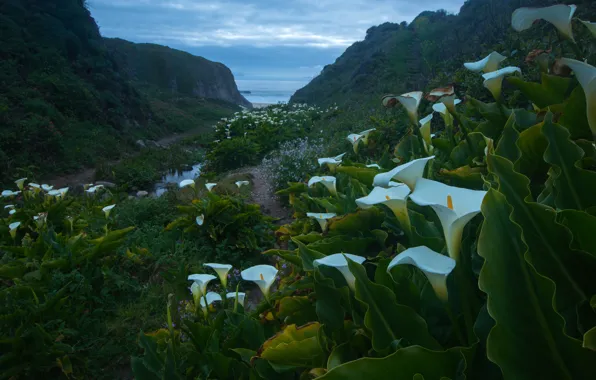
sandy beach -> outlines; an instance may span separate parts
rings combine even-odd
[[[254,109],[255,108],[264,108],[273,104],[274,103],[252,103]]]

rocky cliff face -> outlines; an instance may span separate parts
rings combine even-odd
[[[150,84],[180,94],[223,100],[249,108],[253,106],[239,92],[232,73],[229,68],[222,64],[178,50],[155,44],[138,44],[120,39],[111,39],[105,38],[105,43],[121,71],[125,72],[134,82]]]

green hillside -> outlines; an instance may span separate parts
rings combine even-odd
[[[172,132],[194,128],[228,114],[237,107],[227,103],[207,101],[194,94],[160,93],[156,91],[141,91],[130,81],[127,73],[119,68],[126,57],[114,56],[107,47],[83,0],[5,0],[0,3],[0,178],[7,180],[21,176],[46,175],[74,171],[102,160],[117,158],[134,147],[134,141],[140,138],[155,138]],[[220,71],[228,70],[222,64],[215,64]]]
[[[467,61],[474,61],[495,50],[509,57],[507,65],[522,65],[525,57],[521,52],[527,52],[526,47],[535,46],[537,41],[546,49],[557,39],[556,32],[545,23],[522,34],[514,33],[510,26],[511,14],[515,8],[526,6],[543,6],[562,2],[551,0],[469,0],[462,6],[458,15],[451,15],[444,11],[422,12],[409,25],[404,22],[400,24],[387,23],[368,29],[365,40],[354,43],[332,64],[325,67],[320,75],[293,95],[290,102],[304,102],[322,105],[362,102],[378,105],[380,96],[387,93],[401,93],[457,81],[460,86],[467,87],[463,63]],[[562,1],[579,6],[576,16],[588,18],[596,13],[596,3],[591,0]]]

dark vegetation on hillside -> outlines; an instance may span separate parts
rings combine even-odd
[[[120,68],[126,61],[126,56],[111,54],[83,0],[3,0],[0,4],[0,177],[6,181],[23,176],[39,176],[76,170],[103,160],[116,158],[129,151],[137,138],[156,138],[168,133],[196,128],[230,113],[236,107],[225,102],[206,100],[185,91],[181,80],[176,91],[162,92],[154,88],[146,89],[129,80],[128,73]],[[182,54],[171,51],[170,64],[175,65]],[[204,60],[206,69],[208,60],[187,55],[182,65],[188,65],[188,60]],[[229,72],[222,64],[211,63],[221,72]]]
[[[385,23],[368,29],[365,40],[357,42],[348,48],[333,64],[325,66],[321,74],[293,95],[290,102],[304,102],[325,105],[336,103],[362,103],[378,105],[380,96],[387,93],[402,93],[423,89],[427,86],[441,86],[456,79],[460,88],[458,93],[465,93],[469,86],[464,79],[467,74],[463,68],[464,62],[477,60],[494,50],[510,57],[506,65],[523,65],[524,57],[521,52],[527,52],[526,46],[535,48],[538,40],[546,50],[557,40],[556,30],[543,22],[540,27],[523,33],[515,33],[511,28],[511,13],[517,8],[525,6],[544,6],[559,3],[578,4],[576,16],[588,18],[596,13],[596,2],[589,0],[567,1],[543,0],[467,0],[457,15],[450,15],[445,10],[421,12],[410,24]]]

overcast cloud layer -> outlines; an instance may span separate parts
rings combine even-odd
[[[271,79],[308,80],[318,73],[325,64],[332,63],[351,43],[363,39],[368,28],[385,22],[410,21],[422,11],[444,9],[455,14],[465,0],[251,0],[88,0],[89,9],[100,26],[102,34],[107,37],[117,37],[136,42],[152,42],[188,51],[225,64],[230,67],[238,79]]]

